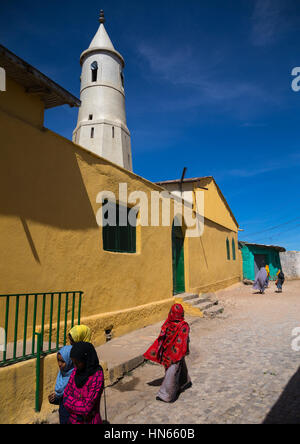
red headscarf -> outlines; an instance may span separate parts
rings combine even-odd
[[[158,363],[164,365],[166,371],[169,367],[169,366],[179,361],[187,354],[188,350],[189,325],[184,320],[184,311],[181,304],[174,304],[171,308],[167,319],[163,325],[159,336],[146,352],[143,356],[147,359]]]

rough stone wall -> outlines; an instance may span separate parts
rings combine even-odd
[[[298,251],[289,251],[285,252],[281,252],[280,255],[280,259],[282,267],[282,271],[284,272],[286,278],[293,279],[300,279],[300,252]]]

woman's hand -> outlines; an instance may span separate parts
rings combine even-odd
[[[50,404],[54,403],[54,402],[56,398],[55,392],[51,393],[48,397],[49,403],[52,403]]]

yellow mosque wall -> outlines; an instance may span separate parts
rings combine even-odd
[[[42,128],[44,119],[44,105],[40,98],[36,95],[31,95],[27,94],[23,86],[20,85],[8,77],[6,79],[6,92],[0,92],[0,109],[10,115],[16,117],[37,127]]]
[[[219,225],[224,227],[234,232],[238,232],[238,226],[225,200],[225,199],[216,183],[212,177],[203,178],[198,181],[199,186],[207,188],[209,190],[204,191],[205,201],[205,217]],[[200,190],[196,184],[195,190]]]
[[[233,215],[225,199],[213,177],[201,178],[194,183],[194,194],[201,191],[204,201],[204,228],[202,236],[192,239],[191,245],[189,251],[189,262],[191,270],[190,291],[199,293],[213,291],[229,286],[240,281],[242,276],[241,269],[241,257],[238,248],[238,224]],[[229,242],[229,259],[227,255],[227,239]],[[193,203],[194,210],[196,205],[196,200],[194,196]],[[234,244],[234,253],[233,250],[233,242]]]
[[[219,225],[205,218],[203,235],[201,237],[191,238],[185,240],[188,244],[188,272],[189,292],[196,293],[211,292],[231,285],[241,280],[240,267],[240,259],[238,252],[237,233]],[[230,259],[227,259],[226,239],[229,238],[230,250]],[[234,239],[235,245],[236,259],[234,260],[232,254],[232,239]]]

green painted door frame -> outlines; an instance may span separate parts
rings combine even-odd
[[[185,280],[184,257],[184,236],[182,230],[180,226],[175,226],[173,223],[172,232],[172,257],[173,279],[173,294],[185,293]]]

